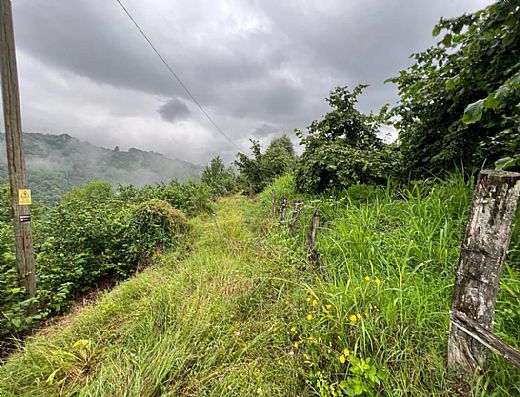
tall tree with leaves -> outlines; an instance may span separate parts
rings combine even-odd
[[[226,168],[221,156],[217,156],[211,160],[210,164],[205,166],[201,176],[201,182],[207,185],[213,195],[220,196],[231,193],[236,188],[236,179],[232,170]]]
[[[373,114],[365,115],[356,109],[357,98],[366,86],[359,85],[351,92],[345,87],[338,87],[332,92],[327,100],[332,109],[321,120],[313,121],[307,129],[305,136],[301,131],[295,131],[305,149],[299,160],[295,176],[296,184],[301,190],[317,192],[329,189],[341,189],[356,183],[385,183],[388,176],[400,172],[399,155],[394,145],[386,145],[377,135],[379,128],[378,119]]]
[[[434,46],[421,53],[413,54],[416,63],[406,70],[401,71],[399,76],[388,80],[398,84],[400,104],[391,111],[390,115],[397,116],[395,124],[398,130],[405,162],[415,176],[442,173],[458,166],[477,167],[485,162],[489,165],[502,158],[518,155],[520,149],[520,0],[502,0],[482,10],[453,19],[442,19],[433,30],[434,37],[443,33],[442,39]]]
[[[251,149],[253,153],[252,159],[243,153],[238,153],[235,163],[239,169],[242,188],[251,193],[255,193],[259,192],[269,183],[277,177],[282,175],[294,169],[295,157],[293,145],[290,139],[285,134],[282,137],[276,138],[271,141],[265,153],[261,153],[261,147],[259,141],[251,139],[252,144]]]

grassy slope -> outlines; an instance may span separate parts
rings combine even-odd
[[[279,371],[273,364],[288,354],[283,319],[287,301],[278,299],[278,293],[287,286],[284,280],[291,269],[278,268],[277,253],[266,249],[250,232],[244,222],[245,213],[251,210],[252,205],[242,198],[233,198],[220,204],[217,229],[212,219],[195,220],[198,235],[192,254],[181,262],[172,257],[166,257],[163,264],[124,283],[79,316],[69,319],[62,328],[52,329],[28,343],[24,353],[14,356],[0,371],[0,396],[42,396],[65,395],[88,396],[172,396],[178,395],[237,396],[256,395],[263,392],[275,396],[300,395],[301,383],[293,371]]]
[[[22,353],[14,356],[0,371],[0,396],[253,396],[305,396],[320,392],[323,397],[336,396],[340,381],[354,379],[352,357],[371,359],[371,364],[387,374],[380,387],[363,379],[374,395],[451,396],[454,390],[445,370],[445,359],[449,305],[455,265],[471,189],[460,180],[454,179],[445,183],[414,191],[397,201],[392,192],[371,192],[369,201],[351,202],[352,197],[339,200],[307,197],[300,227],[307,225],[313,206],[321,207],[323,225],[318,248],[333,277],[329,282],[315,276],[302,248],[305,228],[291,235],[285,227],[259,228],[260,212],[268,210],[271,192],[266,190],[256,205],[237,197],[220,202],[215,224],[212,218],[194,219],[197,238],[192,251],[185,259],[179,259],[173,254],[164,258],[163,263],[124,283],[92,307],[30,342]],[[518,348],[520,283],[518,273],[509,268],[505,275],[497,309],[497,333]],[[473,396],[520,396],[520,372],[500,359],[493,356],[489,372],[476,380]],[[273,185],[279,194],[295,198],[287,177]],[[350,350],[345,363],[339,362],[345,348]],[[263,238],[259,229],[269,232]],[[362,319],[350,319],[358,313]]]

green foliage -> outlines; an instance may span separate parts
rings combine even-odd
[[[277,177],[289,172],[294,168],[295,159],[294,150],[292,143],[288,137],[285,135],[271,141],[265,153],[262,153],[259,141],[251,140],[252,146],[253,158],[249,158],[246,154],[238,153],[235,163],[239,170],[239,181],[241,188],[251,193],[258,193],[266,186]]]
[[[287,232],[285,224],[274,231],[269,243],[282,242],[300,255],[305,255],[302,249],[313,208],[320,208],[321,218],[317,248],[332,278],[325,280],[319,272],[315,278],[302,283],[306,294],[295,301],[296,308],[289,316],[287,330],[290,345],[300,363],[300,371],[313,390],[312,395],[329,396],[361,395],[372,396],[406,395],[421,396],[452,396],[457,388],[445,367],[445,359],[450,306],[454,276],[473,187],[472,179],[465,181],[462,175],[452,175],[446,180],[431,180],[416,182],[408,190],[387,185],[386,189],[363,185],[355,185],[337,196],[290,196],[304,201],[302,229],[295,233]],[[496,333],[513,346],[519,346],[517,308],[520,304],[520,275],[514,267],[520,233],[518,227],[513,236],[497,306]],[[489,368],[482,377],[474,379],[474,389],[481,395],[515,395],[520,392],[518,371],[500,358],[491,357]],[[304,271],[319,271],[312,262]],[[264,205],[269,211],[267,196]]]
[[[175,247],[179,240],[189,232],[189,228],[186,216],[180,211],[172,207],[168,202],[157,199],[152,199],[141,204],[133,206],[129,209],[125,223],[125,227],[122,233],[124,242],[119,249],[125,262],[139,264],[151,257],[156,251]]]
[[[181,182],[174,181],[169,184],[151,185],[146,185],[140,189],[133,186],[119,186],[118,197],[125,201],[132,202],[142,202],[154,199],[160,199],[166,201],[173,207],[179,209],[191,217],[201,212],[212,212],[212,206],[210,201],[211,195],[210,189],[205,183]]]
[[[401,103],[391,112],[398,130],[405,162],[415,176],[445,172],[461,165],[468,168],[481,166],[484,161],[491,164],[503,157],[511,157],[520,153],[520,108],[520,2],[516,0],[500,0],[485,9],[453,19],[441,19],[432,32],[437,35],[444,31],[444,35],[437,45],[413,56],[416,63],[408,69],[401,71],[399,76],[389,80],[398,85]]]
[[[33,214],[35,249],[37,256],[37,298],[25,300],[23,289],[19,287],[15,264],[12,228],[12,215],[2,205],[2,211],[7,213],[0,220],[0,287],[3,292],[0,298],[0,342],[11,336],[20,336],[35,327],[38,321],[50,314],[61,314],[68,308],[72,298],[85,292],[101,280],[112,282],[125,278],[135,273],[139,266],[148,264],[155,254],[164,250],[178,247],[181,240],[189,231],[187,219],[179,207],[193,213],[210,210],[209,191],[205,185],[187,183],[156,186],[148,186],[142,189],[127,187],[115,194],[109,182],[91,182],[80,188],[76,188],[64,195],[60,203],[47,209],[36,204]],[[8,189],[4,189],[2,199],[4,205],[9,206]],[[38,309],[30,312],[31,305]]]
[[[236,178],[232,170],[226,168],[222,159],[218,156],[211,160],[210,164],[205,167],[201,175],[201,182],[207,185],[214,196],[223,196],[232,193],[236,188]]]
[[[473,187],[472,181],[453,175],[447,181],[431,180],[416,183],[409,189],[356,185],[339,196],[303,196],[294,190],[294,179],[286,174],[271,185],[292,199],[305,198],[303,226],[293,233],[272,219],[269,228],[257,228],[271,208],[270,195],[264,191],[254,203],[242,197],[227,197],[219,201],[215,218],[203,215],[190,222],[195,229],[192,253],[181,260],[175,255],[166,255],[160,264],[124,282],[81,313],[69,317],[67,323],[29,340],[22,352],[11,356],[0,369],[0,394],[10,396],[175,396],[192,395],[225,397],[240,396],[392,396],[449,397],[457,394],[458,387],[446,370],[445,357],[454,271]],[[518,349],[518,316],[520,276],[509,264],[504,274],[498,300],[495,333]],[[517,396],[520,391],[519,372],[503,360],[492,355],[489,369],[473,381],[474,396]],[[303,243],[313,207],[318,205],[323,213],[317,247],[332,276],[326,281],[308,259]],[[375,199],[365,200],[372,190],[377,193]]]
[[[363,183],[384,184],[390,176],[399,174],[401,168],[399,151],[396,145],[385,145],[377,136],[378,126],[377,118],[372,115],[364,115],[355,108],[357,97],[366,86],[359,85],[350,93],[346,87],[337,87],[330,95],[327,101],[333,109],[320,120],[312,122],[308,128],[306,136],[297,131],[301,143],[305,149],[299,160],[295,175],[297,185],[302,191],[313,192],[319,192],[331,189],[341,189],[357,183]]]

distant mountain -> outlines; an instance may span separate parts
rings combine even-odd
[[[177,180],[197,179],[203,167],[183,161],[168,158],[159,153],[143,151],[138,149],[132,148],[127,151],[120,151],[118,147],[113,150],[95,146],[87,142],[81,141],[66,134],[58,135],[52,135],[36,133],[24,133],[24,147],[28,172],[29,186],[33,191],[33,198],[50,203],[58,201],[62,194],[72,188],[94,180],[108,181],[117,186],[118,184],[140,186]],[[0,183],[8,183],[5,142],[5,134],[0,133]]]

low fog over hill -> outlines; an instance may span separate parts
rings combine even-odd
[[[140,186],[163,182],[167,183],[174,179],[178,180],[197,179],[202,167],[185,161],[168,158],[159,153],[153,152],[148,152],[133,148],[126,151],[120,151],[117,147],[113,150],[95,146],[87,142],[81,141],[66,134],[58,135],[51,135],[35,133],[24,133],[24,145],[30,186],[36,199],[52,202],[58,200],[61,195],[72,188],[93,180],[109,181],[116,186],[119,184]],[[8,183],[5,143],[5,134],[0,134],[0,183]]]

